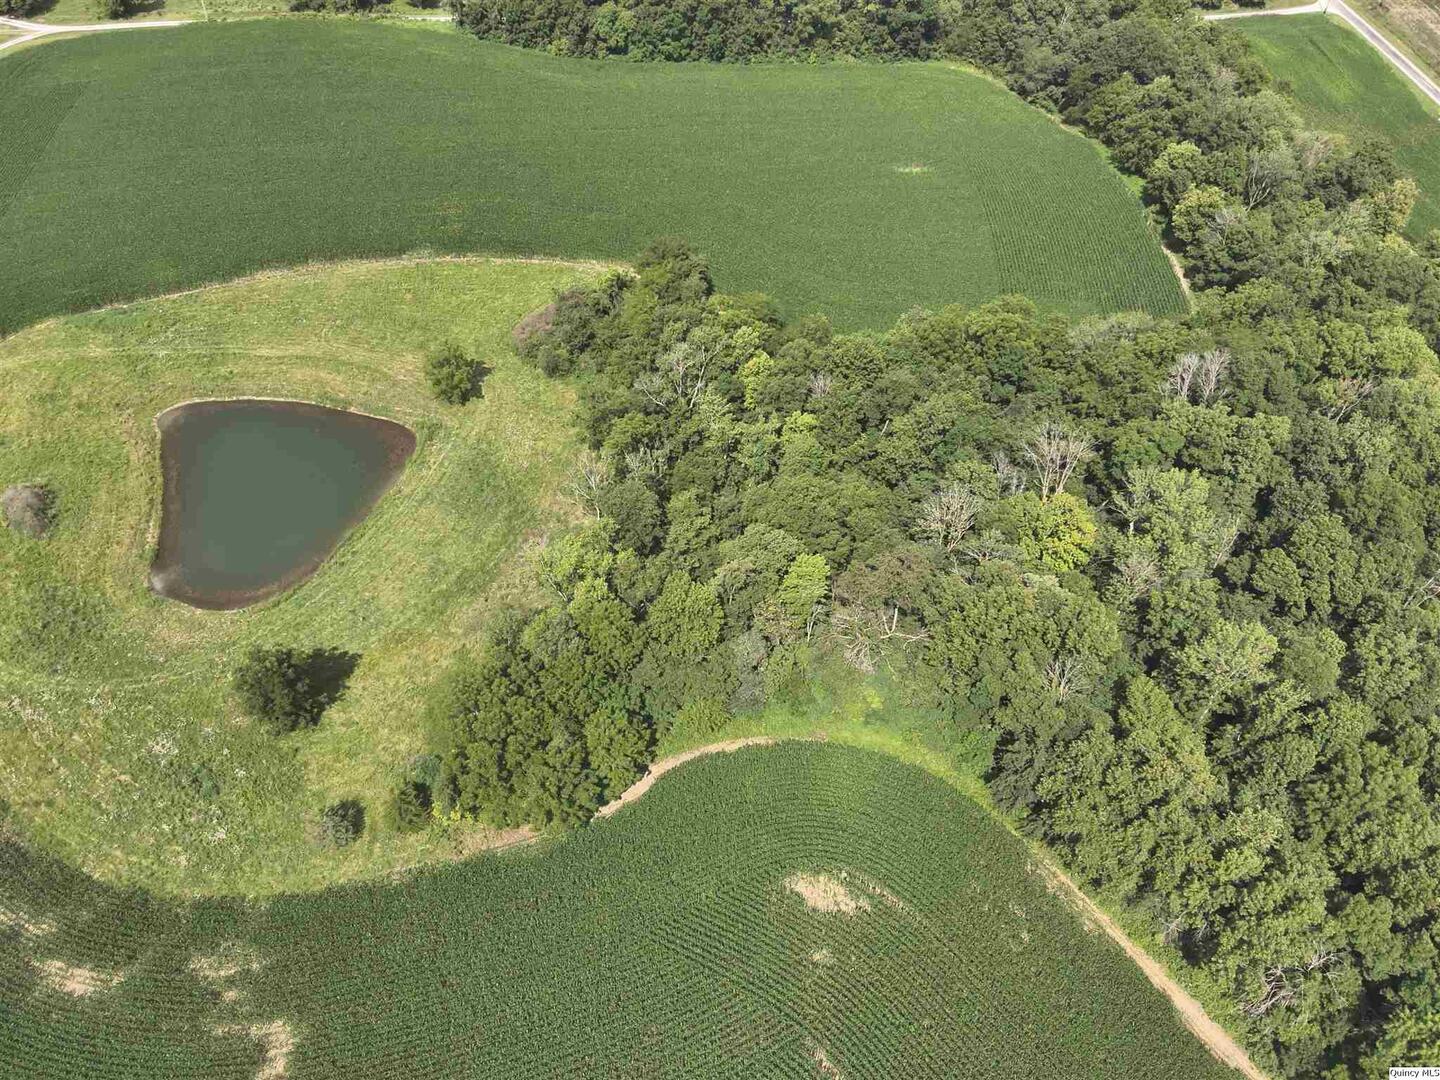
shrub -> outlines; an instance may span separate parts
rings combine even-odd
[[[685,703],[678,712],[672,724],[672,733],[681,738],[692,738],[709,737],[718,733],[731,719],[730,714],[723,703],[712,698],[702,698]]]
[[[426,361],[425,370],[427,379],[435,396],[440,400],[450,404],[463,405],[479,393],[483,377],[488,372],[480,361],[468,355],[455,343],[447,343],[431,354]]]
[[[181,766],[178,775],[178,783],[183,790],[203,801],[214,801],[221,793],[221,786],[219,778],[214,769],[208,764],[201,762]]]
[[[130,0],[93,0],[94,10],[101,19],[121,19],[130,13]]]
[[[354,843],[364,831],[365,811],[362,803],[352,798],[328,805],[319,815],[314,827],[313,838],[319,846],[329,848],[342,848]]]
[[[332,649],[317,649],[304,652],[288,647],[266,648],[256,647],[249,652],[235,673],[234,686],[244,711],[274,734],[284,734],[315,725],[329,705],[339,698],[359,658],[354,654]]]
[[[421,830],[430,822],[432,815],[433,797],[430,785],[420,780],[411,779],[403,782],[396,791],[394,798],[393,812],[396,828],[402,832],[416,832]]]

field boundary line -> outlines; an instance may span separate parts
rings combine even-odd
[[[165,19],[85,24],[57,24],[41,23],[6,16],[0,18],[0,24],[21,32],[21,36],[11,40],[0,42],[0,51],[32,42],[43,37],[72,34],[83,34],[131,29],[170,28],[212,21],[206,9],[201,19]],[[447,14],[420,14],[386,13],[368,17],[364,21],[383,22],[416,22],[431,23],[452,21],[454,16]],[[214,21],[240,21],[247,18],[261,18],[284,17],[293,13],[280,11],[258,13],[240,18]]]
[[[0,51],[31,42],[43,37],[60,34],[72,34],[155,28],[171,28],[191,24],[195,20],[183,19],[84,24],[51,24],[39,23],[8,17],[0,17],[0,25],[21,31],[21,36],[7,41],[0,42]]]
[[[1312,14],[1334,14],[1357,32],[1434,104],[1440,105],[1440,86],[1379,30],[1341,0],[1317,0],[1301,7],[1266,9],[1250,11],[1213,13],[1203,16],[1208,21],[1220,21],[1239,18]]]
[[[1210,1017],[1202,1005],[1171,977],[1165,967],[1131,939],[1119,925],[1055,863],[1042,853],[1036,851],[1035,856],[1040,872],[1084,918],[1101,928],[1122,950],[1155,988],[1169,999],[1185,1026],[1219,1061],[1244,1075],[1249,1080],[1270,1080],[1269,1076],[1255,1065],[1241,1045],[1217,1022]]]
[[[1130,938],[1124,929],[1084,892],[1044,850],[1031,843],[1031,856],[1043,877],[1082,918],[1100,928],[1140,970],[1150,984],[1170,1001],[1185,1027],[1218,1061],[1242,1074],[1248,1080],[1270,1080],[1229,1032],[1206,1012],[1202,1004],[1187,992],[1170,974],[1164,966]],[[598,809],[595,818],[606,818],[643,797],[661,776],[693,760],[719,753],[727,753],[750,747],[771,747],[784,743],[827,742],[823,735],[811,736],[752,736],[708,744],[668,756],[653,763],[646,774],[617,798]],[[1002,828],[1014,835],[1009,823],[995,811],[951,783],[952,787],[983,809]]]
[[[652,763],[645,775],[627,788],[620,796],[606,804],[596,811],[595,818],[606,818],[643,797],[660,777],[674,769],[695,759],[719,753],[726,753],[752,746],[772,746],[780,740],[770,736],[752,736],[710,744],[675,754]],[[814,741],[798,739],[792,741]]]

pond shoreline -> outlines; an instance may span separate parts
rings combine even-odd
[[[415,432],[397,421],[369,413],[294,399],[247,396],[243,397],[195,399],[174,404],[156,415],[153,423],[160,441],[161,501],[158,537],[149,575],[150,588],[156,594],[205,611],[231,611],[247,608],[289,590],[316,572],[374,508],[399,478],[419,443]],[[205,588],[192,581],[183,556],[188,545],[185,521],[195,490],[186,483],[179,439],[182,426],[188,421],[202,421],[247,407],[319,423],[341,422],[364,426],[365,434],[384,448],[374,486],[340,519],[332,542],[319,543],[311,554],[264,583],[242,588]]]

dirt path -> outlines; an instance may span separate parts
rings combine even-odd
[[[623,807],[640,799],[654,784],[657,779],[673,769],[697,758],[711,754],[731,752],[749,746],[774,744],[777,740],[764,736],[756,736],[711,744],[662,759],[652,764],[645,776],[623,792],[620,797],[606,804],[597,811],[595,816],[602,818],[610,816]]]
[[[18,46],[48,35],[100,32],[123,30],[176,27],[189,24],[192,20],[150,20],[130,22],[112,22],[89,24],[59,25],[45,24],[7,17],[0,17],[0,26],[21,32],[20,36],[0,42],[0,50]]]
[[[1079,888],[1056,864],[1033,851],[1031,856],[1053,891],[1059,894],[1088,922],[1102,929],[1140,969],[1150,983],[1171,1002],[1187,1029],[1221,1062],[1251,1080],[1270,1080],[1223,1027],[1210,1018],[1200,1003],[1190,995],[1168,974],[1163,966],[1129,938],[1122,928]],[[603,818],[638,800],[666,773],[694,759],[711,754],[731,752],[745,747],[775,745],[779,740],[771,737],[757,736],[710,744],[657,761],[644,776],[615,800],[602,807],[595,816]]]
[[[1152,985],[1169,999],[1185,1025],[1218,1060],[1252,1080],[1269,1080],[1268,1075],[1259,1069],[1227,1031],[1207,1015],[1202,1005],[1179,985],[1156,960],[1128,937],[1122,928],[1079,888],[1059,867],[1036,855],[1041,872],[1063,898],[1078,910],[1084,919],[1102,929],[1138,967]]]
[[[1213,21],[1240,18],[1324,13],[1336,15],[1359,33],[1427,97],[1440,106],[1440,86],[1395,46],[1378,30],[1341,0],[1316,0],[1304,6],[1206,14],[1203,18]]]

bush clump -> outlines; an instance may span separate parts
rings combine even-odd
[[[401,832],[418,832],[425,828],[432,817],[433,796],[430,786],[421,780],[410,779],[403,782],[396,791],[394,798],[394,817],[397,830]]]
[[[455,343],[447,343],[436,350],[427,358],[425,368],[426,377],[436,398],[449,404],[462,405],[480,394],[484,376],[489,372],[478,359],[470,356]]]
[[[327,848],[343,848],[352,844],[363,834],[365,822],[365,811],[362,803],[354,799],[347,799],[329,805],[320,812],[314,824],[313,839],[319,846]]]
[[[408,763],[391,800],[390,820],[398,832],[417,832],[426,827],[438,812],[443,813],[446,808],[446,793],[443,781],[443,761],[437,754],[424,754],[412,758]]]
[[[280,735],[310,727],[317,723],[325,710],[339,698],[358,659],[356,655],[330,649],[303,651],[288,647],[256,648],[247,654],[234,676],[234,688],[244,711],[273,734]]]

